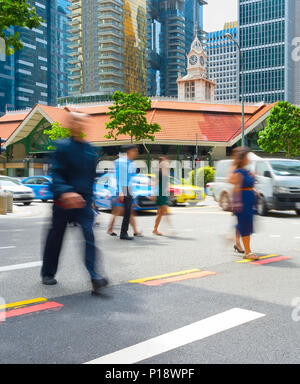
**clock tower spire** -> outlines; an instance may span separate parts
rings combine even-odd
[[[215,82],[207,78],[206,71],[206,67],[207,57],[202,44],[198,37],[196,32],[196,37],[192,43],[190,52],[187,55],[187,75],[183,77],[179,76],[177,80],[178,88],[178,97],[179,101],[210,102],[214,100],[214,96]]]

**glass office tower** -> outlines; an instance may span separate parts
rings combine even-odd
[[[1,81],[0,92],[0,111],[18,109],[16,110],[25,109],[31,107],[38,103],[48,105],[56,105],[58,96],[66,96],[68,88],[67,85],[67,61],[68,50],[67,46],[69,43],[67,39],[66,6],[70,3],[66,0],[38,0],[40,1],[29,0],[29,4],[35,7],[38,15],[43,18],[43,23],[37,28],[31,30],[26,28],[14,28],[13,30],[20,33],[20,38],[23,43],[24,47],[13,55],[6,58],[6,62],[0,64],[0,77]],[[9,30],[8,33],[13,32]]]
[[[239,99],[238,92],[237,79],[239,71],[238,68],[238,50],[235,44],[225,37],[226,33],[230,33],[235,40],[237,37],[237,22],[232,22],[230,23],[226,23],[223,30],[208,33],[206,37],[206,51],[208,58],[208,68],[209,78],[214,79],[216,83],[215,94],[215,101],[235,101]]]
[[[245,76],[245,101],[254,102],[264,101],[269,103],[281,100],[287,100],[294,103],[299,103],[299,92],[295,86],[299,80],[300,74],[299,61],[293,59],[292,51],[293,43],[299,35],[299,29],[300,5],[298,0],[239,0],[239,39],[244,58]]]
[[[147,64],[148,74],[147,91],[149,95],[157,95],[177,97],[177,82],[178,74],[184,74],[186,70],[186,55],[189,51],[196,33],[202,41],[204,36],[203,29],[203,6],[207,3],[202,0],[149,0],[147,3],[147,18],[148,22],[147,29],[147,39],[148,43],[147,52]]]
[[[118,90],[126,92],[138,92],[146,95],[146,50],[147,46],[146,29],[147,24],[146,5],[146,0],[103,0],[98,2],[89,0],[71,0],[71,9],[70,38],[70,47],[71,51],[69,92],[73,97],[80,94],[97,93],[102,96],[111,95]]]

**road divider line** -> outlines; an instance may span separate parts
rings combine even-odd
[[[20,264],[11,265],[7,266],[0,267],[0,272],[3,272],[17,270],[30,268],[37,267],[42,265],[42,262],[40,261],[36,262],[32,262]]]
[[[33,299],[22,301],[17,302],[13,303],[9,303],[4,305],[0,305],[0,309],[2,309],[13,308],[22,306],[35,303],[45,302],[48,300],[45,298],[35,298],[37,299]]]
[[[264,259],[279,256],[276,254],[269,254],[271,255],[267,255],[259,257],[259,261],[260,260]],[[237,263],[248,263],[254,261],[251,259],[242,259],[244,260],[239,260],[235,262]]]
[[[155,280],[176,276],[193,273],[194,272],[200,272],[200,270],[198,269],[193,269],[191,270],[181,271],[172,273],[159,275],[150,277],[133,280],[130,280],[129,283],[143,283],[147,281]]]
[[[12,249],[17,247],[15,246],[3,246],[5,247],[0,247],[0,250],[5,249]]]
[[[256,320],[265,316],[265,314],[239,308],[234,308],[183,327],[156,337],[101,357],[86,363],[87,364],[133,364],[175,349],[225,331],[252,321]]]
[[[199,271],[201,272],[196,272],[184,275],[171,277],[169,278],[148,281],[141,283],[141,284],[149,286],[160,286],[164,284],[178,282],[193,279],[200,278],[212,275],[216,275],[216,272],[208,271]]]

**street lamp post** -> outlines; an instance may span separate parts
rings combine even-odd
[[[243,55],[240,46],[236,40],[234,39],[230,33],[226,33],[225,36],[225,38],[227,38],[236,44],[238,48],[240,57],[241,65],[241,86],[242,106],[242,146],[245,146],[244,124],[245,120],[244,105],[244,70]]]

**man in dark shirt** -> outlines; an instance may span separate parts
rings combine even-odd
[[[82,228],[86,244],[85,253],[85,261],[86,267],[91,277],[93,288],[93,293],[99,293],[100,289],[108,284],[107,280],[96,273],[95,269],[96,253],[93,230],[94,214],[91,206],[93,199],[93,186],[96,175],[96,169],[98,157],[96,151],[87,141],[83,140],[83,134],[88,122],[87,116],[79,113],[70,113],[70,120],[69,127],[72,137],[59,143],[55,152],[52,167],[52,172],[53,184],[52,184],[54,200],[52,226],[48,234],[45,246],[43,258],[43,264],[41,272],[43,285],[56,285],[55,275],[57,271],[59,256],[61,249],[64,235],[68,222],[77,222]]]

